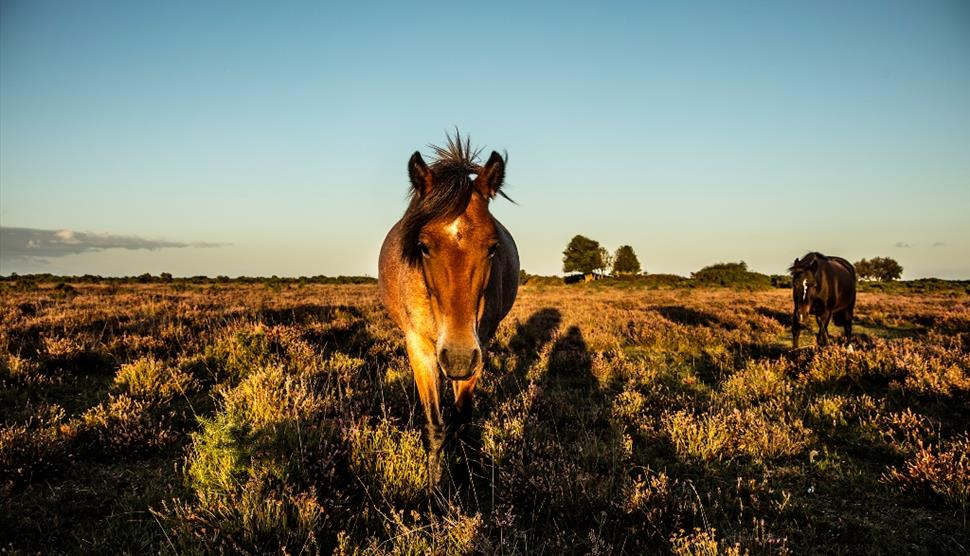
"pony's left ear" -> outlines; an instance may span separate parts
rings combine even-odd
[[[506,160],[498,153],[493,151],[488,160],[475,180],[475,186],[479,193],[488,199],[494,198],[498,193],[504,182]]]

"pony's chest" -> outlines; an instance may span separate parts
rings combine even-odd
[[[407,317],[407,325],[411,330],[428,335],[433,335],[436,329],[434,314],[432,310],[431,303],[427,288],[423,281],[409,281],[402,290],[401,304]]]

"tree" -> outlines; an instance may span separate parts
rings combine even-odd
[[[896,261],[889,257],[875,257],[871,260],[863,259],[855,263],[856,272],[859,278],[866,280],[873,280],[890,281],[901,278],[903,267]]]
[[[607,269],[611,268],[614,263],[614,257],[609,252],[606,248],[601,246],[599,249],[602,265],[600,268],[605,275]]]
[[[857,277],[862,280],[873,280],[875,277],[871,261],[864,258],[854,263]]]
[[[605,249],[600,246],[599,242],[577,234],[569,243],[563,254],[563,272],[580,272],[588,278],[597,270],[606,268],[606,263],[604,255],[608,255]]]
[[[629,274],[639,274],[641,270],[640,264],[636,255],[632,247],[628,245],[623,245],[617,249],[613,262],[612,269],[612,274],[616,275]]]

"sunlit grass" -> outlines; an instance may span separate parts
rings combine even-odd
[[[375,286],[261,285],[77,286],[7,289],[0,301],[0,535],[14,552],[75,552],[84,548],[138,553],[177,553],[508,554],[737,554],[897,552],[946,553],[970,546],[967,531],[970,400],[970,295],[951,291],[918,296],[863,291],[858,298],[856,339],[845,343],[832,325],[832,346],[815,348],[813,329],[804,333],[803,349],[790,351],[790,294],[787,290],[651,289],[594,285],[525,287],[490,347],[489,366],[479,384],[473,422],[446,447],[444,481],[429,492],[424,422],[400,334],[380,308]]]

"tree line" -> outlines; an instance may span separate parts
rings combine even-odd
[[[563,272],[568,273],[581,273],[587,281],[599,275],[609,274],[613,276],[636,275],[647,274],[642,268],[636,253],[630,245],[622,245],[612,254],[597,241],[581,235],[576,235],[570,241],[563,252]],[[720,263],[712,265],[692,274],[693,279],[706,283],[716,283],[753,281],[750,275],[758,274],[750,272],[744,262],[738,263]],[[897,261],[888,257],[876,257],[872,259],[862,259],[854,264],[857,275],[861,280],[893,281],[901,277],[903,268]]]

